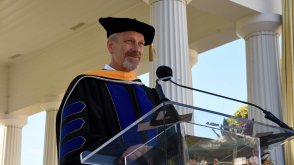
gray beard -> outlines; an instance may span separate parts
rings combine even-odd
[[[129,71],[135,70],[136,69],[138,64],[130,62],[127,58],[126,58],[123,63],[124,68],[125,68]]]

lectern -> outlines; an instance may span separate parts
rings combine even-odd
[[[276,126],[261,123],[251,120],[236,117],[214,111],[175,102],[169,101],[157,106],[148,113],[140,118],[125,129],[96,149],[92,151],[83,151],[80,156],[82,164],[105,165],[121,164],[130,165],[196,165],[200,164],[205,165],[216,163],[224,165],[242,165],[254,161],[260,164],[264,156],[262,152],[270,146],[271,149],[280,148],[285,143],[291,139],[294,133],[293,130],[284,129]],[[131,152],[121,158],[122,153],[127,150]],[[176,111],[179,115],[175,117],[175,113],[169,113]]]

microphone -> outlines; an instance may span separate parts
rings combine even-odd
[[[173,73],[171,68],[167,66],[159,66],[156,71],[156,74],[159,79],[162,79],[162,81],[167,81],[171,79],[172,76],[173,78]]]
[[[150,124],[151,126],[166,125],[164,124],[174,123],[178,121],[179,121],[179,116],[175,108],[171,105],[166,105],[162,107],[157,111],[156,112],[153,118],[151,119]],[[169,67],[163,66],[157,67],[156,74],[158,78],[156,81],[156,85],[155,88],[157,93],[158,93],[159,98],[159,102],[158,104],[166,102],[171,100],[166,98],[161,85],[159,82],[160,81],[167,81],[171,79],[172,75],[172,71]]]
[[[159,96],[160,103],[162,103],[166,101],[168,101],[170,100],[166,98],[162,89],[162,87],[160,83],[158,82],[161,81],[167,81],[171,79],[172,75],[172,71],[169,67],[165,66],[161,66],[157,68],[156,73],[156,74],[158,78],[156,81],[156,85],[155,88]]]
[[[269,120],[275,123],[281,127],[281,128],[285,128],[291,130],[293,129],[290,127],[275,116],[269,111],[266,110],[252,103],[228,97],[213,93],[201,90],[194,88],[188,87],[177,83],[171,80],[171,78],[173,75],[172,70],[170,67],[166,66],[161,66],[157,69],[156,73],[159,79],[161,79],[164,81],[169,81],[178,86],[188,89],[211,95],[238,102],[253,106],[254,107],[262,111],[265,115],[264,117]]]

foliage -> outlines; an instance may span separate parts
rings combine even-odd
[[[246,105],[242,106],[234,113],[234,116],[242,118],[248,118],[248,106]]]
[[[233,116],[241,118],[248,118],[248,107],[249,106],[246,105],[242,106],[234,112]],[[240,125],[239,124],[237,121],[237,120],[230,118],[228,118],[227,121],[226,120],[228,126]]]

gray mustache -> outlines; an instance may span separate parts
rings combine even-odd
[[[141,53],[137,51],[130,51],[132,52],[127,52],[127,54],[128,56],[139,57],[141,56]]]

